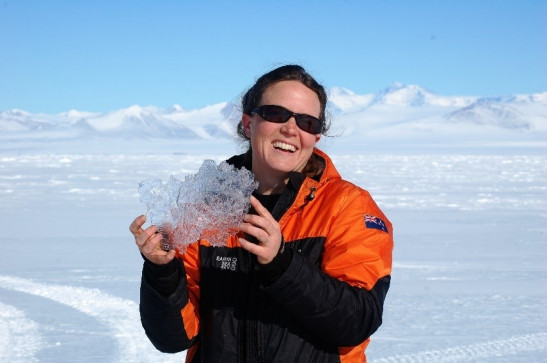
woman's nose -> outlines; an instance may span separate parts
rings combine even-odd
[[[294,135],[298,133],[298,126],[297,126],[295,117],[293,115],[288,121],[284,123],[282,127],[282,131],[287,133],[288,134]]]

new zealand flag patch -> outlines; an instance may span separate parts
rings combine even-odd
[[[368,228],[381,230],[387,233],[388,232],[387,227],[384,221],[377,217],[369,215],[364,215],[364,219],[366,227]]]

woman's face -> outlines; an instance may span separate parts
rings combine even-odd
[[[285,179],[289,171],[302,171],[313,151],[314,147],[322,135],[314,135],[301,130],[292,116],[286,123],[279,124],[263,120],[258,114],[254,115],[243,115],[242,122],[246,135],[250,140],[253,153],[253,173],[259,178],[276,178],[280,180]],[[319,118],[321,105],[316,93],[298,81],[282,81],[269,86],[264,92],[259,105],[279,105],[295,113],[306,114]]]

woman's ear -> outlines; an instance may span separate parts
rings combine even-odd
[[[251,122],[251,116],[247,114],[243,114],[242,117],[242,123],[243,129],[247,138],[251,139],[251,132],[250,128]]]
[[[316,136],[315,134],[315,143],[317,144],[319,141],[321,137],[321,134],[317,134]]]

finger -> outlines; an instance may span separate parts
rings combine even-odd
[[[270,213],[260,202],[257,198],[252,195],[251,194],[250,201],[252,206],[258,214],[259,215],[266,218],[273,218]]]
[[[141,232],[142,230],[142,226],[146,221],[146,216],[144,215],[140,215],[130,224],[129,229],[132,234],[135,235]]]
[[[150,261],[156,264],[164,264],[168,263],[176,256],[176,252],[175,250],[165,251],[157,246],[160,246],[156,244],[154,249],[150,252],[146,251],[141,251],[144,256]],[[153,243],[155,243],[154,240]]]
[[[163,251],[160,246],[161,241],[163,237],[159,234],[154,234],[149,238],[141,245],[139,246],[142,253],[146,255],[153,254],[157,249],[157,251],[161,250]]]
[[[172,260],[175,256],[176,255],[176,251],[174,250],[168,250],[165,256],[165,263],[167,263]]]
[[[141,229],[141,233],[140,231],[136,236],[135,234],[135,241],[139,247],[143,246],[154,236],[159,235],[161,238],[161,234],[157,233],[158,231],[158,227],[154,225],[153,225],[151,226],[150,226],[144,230]]]
[[[272,252],[268,246],[257,245],[246,240],[242,238],[239,238],[239,242],[243,249],[244,249],[255,255],[257,257],[257,261],[261,264],[267,264],[271,262],[277,253],[276,251]]]
[[[175,250],[171,250],[167,252],[166,251],[164,255],[158,256],[157,263],[162,264],[166,264],[170,262],[175,256],[176,254]]]
[[[243,222],[246,223],[250,224],[257,227],[264,229],[269,226],[271,225],[271,221],[262,216],[252,214],[248,214],[243,217]]]
[[[265,242],[268,239],[269,235],[265,228],[256,223],[242,223],[239,228],[242,231],[256,238],[261,242]]]
[[[250,252],[255,255],[260,255],[264,248],[264,247],[261,246],[254,243],[252,243],[243,238],[239,238],[239,242],[243,249],[244,249]]]

